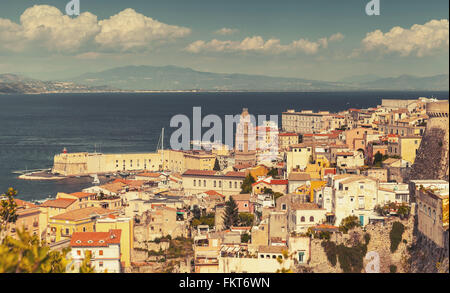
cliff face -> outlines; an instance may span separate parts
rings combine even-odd
[[[396,218],[389,219],[386,223],[376,223],[366,225],[364,229],[358,227],[351,230],[348,234],[344,234],[333,236],[331,240],[338,245],[343,244],[349,247],[354,243],[363,243],[365,234],[370,235],[370,239],[367,245],[367,252],[376,252],[379,257],[379,273],[390,273],[390,266],[395,266],[398,273],[405,273],[410,272],[410,266],[409,262],[410,258],[409,252],[409,248],[413,240],[414,214],[407,219],[403,220]],[[311,239],[311,260],[306,268],[315,273],[342,273],[343,271],[338,260],[335,266],[331,265],[321,244],[323,240],[315,239]],[[402,235],[402,240],[394,253],[390,253],[390,233],[394,222],[399,222],[403,224],[405,229]],[[363,268],[361,272],[365,273],[370,261],[365,255],[363,259]]]

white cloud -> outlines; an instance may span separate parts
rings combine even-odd
[[[228,35],[233,34],[238,32],[238,30],[237,29],[227,28],[222,28],[214,32],[215,34],[222,35]]]
[[[367,34],[365,38],[362,41],[363,49],[366,51],[372,51],[377,50],[383,53],[398,53],[402,56],[407,56],[414,54],[419,57],[432,54],[436,50],[444,48],[448,50],[449,44],[449,23],[447,19],[443,19],[441,20],[432,20],[422,25],[418,24],[414,24],[410,29],[405,29],[397,26],[392,28],[389,32],[384,33],[380,30],[376,30]]]
[[[165,24],[139,13],[132,9],[128,8],[110,18],[99,22],[101,29],[100,33],[95,37],[95,41],[103,47],[114,49],[126,50],[146,47],[154,41],[165,41],[186,36],[192,31],[188,28]]]
[[[74,51],[80,48],[83,44],[94,36],[100,29],[97,22],[97,17],[89,12],[85,12],[76,18],[72,18],[62,14],[60,10],[52,6],[44,5],[36,5],[25,10],[20,19],[20,24],[13,23],[6,19],[0,19],[0,38],[4,47],[13,51],[21,51],[28,47],[34,48],[36,47],[43,47],[51,51]]]
[[[222,41],[215,39],[208,42],[201,40],[196,41],[187,46],[185,50],[192,53],[209,52],[260,52],[264,53],[277,54],[285,52],[302,52],[308,54],[316,54],[320,48],[327,48],[329,42],[342,40],[343,35],[339,34],[340,37],[336,37],[337,33],[329,38],[322,38],[316,41],[310,41],[306,39],[301,39],[294,41],[287,45],[282,45],[279,39],[270,38],[266,41],[260,36],[248,37],[241,41],[229,41],[231,40]]]
[[[13,51],[20,51],[42,47],[51,52],[74,52],[87,45],[100,47],[102,49],[123,51],[135,49],[149,48],[155,42],[162,42],[185,36],[192,31],[188,28],[165,24],[137,12],[132,9],[127,9],[105,20],[98,21],[96,16],[89,12],[85,12],[74,18],[65,15],[56,7],[45,5],[36,5],[25,10],[20,19],[20,25],[6,19],[0,18],[0,48]]]

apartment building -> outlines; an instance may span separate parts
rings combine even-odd
[[[226,196],[240,193],[242,184],[246,176],[245,172],[238,172],[232,171],[225,173],[209,170],[211,171],[203,170],[188,170],[182,174],[183,184],[183,189],[187,195],[196,194],[210,190],[214,190]]]
[[[88,250],[91,255],[91,259],[90,263],[96,273],[121,273],[120,254],[121,230],[112,229],[107,232],[76,232],[73,234],[70,242],[72,259],[74,260],[74,269],[76,273],[87,254]]]
[[[301,134],[312,133],[318,133],[326,129],[328,125],[328,119],[332,116],[328,111],[324,111],[315,113],[309,110],[303,110],[300,112],[295,112],[295,110],[290,109],[282,113],[282,130],[286,132],[292,132]]]

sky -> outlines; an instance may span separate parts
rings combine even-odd
[[[449,73],[449,45],[449,0],[380,0],[380,15],[368,16],[364,10],[369,0],[226,0],[80,0],[80,16],[67,16],[65,7],[69,0],[0,0],[0,73],[15,73],[38,79],[67,79],[88,72],[95,72],[111,68],[130,65],[148,65],[159,66],[172,65],[192,68],[196,70],[225,73],[241,73],[335,81],[351,76],[372,75],[387,77],[409,74],[421,76]]]

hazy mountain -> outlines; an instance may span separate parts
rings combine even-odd
[[[356,75],[343,78],[338,81],[338,82],[347,83],[362,83],[374,81],[381,79],[382,77],[372,74],[367,74],[365,75]]]
[[[377,80],[360,83],[359,86],[368,89],[380,89],[395,90],[399,89],[412,90],[438,90],[449,91],[449,75],[442,74],[428,77],[418,77],[410,75],[402,75],[398,77],[387,78],[377,79]]]
[[[26,93],[24,94],[39,93],[58,93],[81,92],[85,92],[108,91],[113,89],[103,86],[89,86],[79,85],[72,82],[65,82],[43,81],[32,79],[18,75],[12,74],[0,74],[0,93],[15,94]]]
[[[380,78],[375,75],[364,75],[345,78],[337,82],[331,82],[292,78],[274,77],[259,75],[235,74],[226,74],[196,71],[192,69],[173,66],[158,67],[152,66],[126,66],[93,73],[87,73],[66,81],[41,81],[12,74],[0,74],[0,93],[42,93],[120,91],[148,90],[159,91],[193,90],[216,91],[341,91],[364,90],[426,90],[449,91],[449,76],[444,74],[428,77],[418,77],[410,75],[403,75],[398,77]]]
[[[274,77],[258,75],[213,73],[197,71],[192,69],[173,66],[156,67],[152,66],[126,66],[93,73],[87,73],[70,80],[74,82],[92,86],[106,85],[125,90],[222,90],[238,91],[240,90],[249,91],[316,91],[341,90],[448,90],[449,84],[448,75],[441,75],[430,77],[424,77],[404,76],[388,78],[381,78],[375,75],[365,75],[349,77],[337,82],[329,82],[294,78]]]
[[[89,85],[108,85],[127,90],[213,90],[236,91],[240,90],[275,91],[340,90],[348,89],[349,86],[338,83],[318,81],[294,78],[273,77],[258,75],[236,74],[226,74],[196,71],[192,69],[173,66],[158,67],[150,66],[127,66],[125,67],[115,68],[101,72],[84,74],[71,80],[77,83]]]

